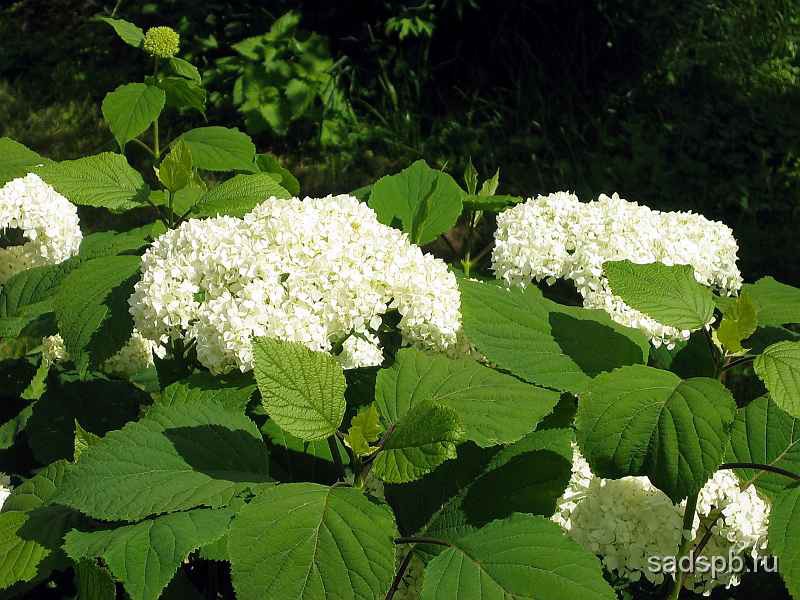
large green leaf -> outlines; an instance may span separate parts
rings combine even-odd
[[[63,279],[75,268],[79,265],[79,260],[74,258],[58,265],[49,265],[28,269],[15,275],[5,283],[0,291],[0,318],[27,317],[34,317],[53,310],[53,300]]]
[[[249,136],[239,130],[216,126],[211,126],[193,129],[181,135],[181,139],[189,146],[195,168],[212,171],[227,171],[240,170],[248,172],[252,172],[256,170],[254,166],[255,147]]]
[[[140,265],[140,258],[136,256],[112,256],[85,261],[64,279],[55,302],[55,311],[59,329],[67,351],[80,372],[85,372],[91,367],[96,367],[120,350],[130,338],[134,323],[129,313],[128,299],[133,291]]]
[[[518,440],[531,431],[540,420],[552,411],[559,399],[559,393],[533,386],[483,366],[472,360],[454,360],[442,355],[429,354],[413,349],[403,349],[397,355],[396,361],[391,368],[379,371],[376,386],[376,400],[382,416],[391,422],[396,422],[416,403],[427,401],[448,406],[456,412],[463,424],[466,438],[482,446],[511,443]]]
[[[256,385],[251,375],[237,373],[221,376],[215,376],[205,372],[200,372],[192,375],[187,378],[173,383],[164,389],[160,397],[156,401],[156,406],[169,406],[182,405],[187,410],[191,410],[194,405],[216,404],[237,412],[243,413],[253,393],[256,389]]]
[[[764,382],[774,402],[792,416],[800,417],[800,342],[794,341],[782,341],[768,347],[756,359],[754,363],[754,369],[759,378]]]
[[[373,185],[368,205],[377,213],[379,221],[387,225],[396,226],[408,233],[412,242],[422,245],[431,242],[454,225],[462,210],[462,197],[464,193],[452,177],[446,173],[432,169],[422,159],[397,174],[383,177]]]
[[[98,16],[96,20],[106,23],[112,27],[120,39],[127,44],[137,48],[141,47],[144,40],[144,32],[138,26],[123,19],[117,19],[109,17]]]
[[[537,287],[510,290],[497,285],[461,279],[463,325],[468,338],[484,356],[497,365],[526,380],[544,386],[576,393],[583,391],[595,375],[622,366],[646,362],[649,349],[649,341],[639,332],[614,323],[604,311],[563,306],[544,298]]]
[[[769,326],[778,326],[791,323],[800,323],[800,289],[780,282],[771,277],[763,277],[753,284],[745,284],[743,288],[750,296],[758,308],[758,321],[760,325]]]
[[[164,91],[166,95],[166,104],[171,107],[179,109],[187,108],[194,109],[205,116],[206,104],[206,91],[199,83],[180,77],[160,77],[157,79],[148,79],[149,83],[156,85]]]
[[[516,514],[506,519],[492,522],[481,529],[463,536],[430,562],[426,567],[421,600],[507,600],[512,599],[549,600],[615,600],[616,594],[603,578],[600,561],[577,543],[566,537],[559,526],[542,517]]]
[[[272,419],[284,430],[306,441],[318,440],[333,435],[341,423],[346,406],[344,395],[346,384],[341,366],[330,354],[311,350],[298,342],[286,342],[271,338],[262,337],[253,340],[254,371],[265,409]]]
[[[788,590],[794,599],[800,597],[800,546],[797,542],[800,537],[800,485],[795,484],[778,495],[771,508],[768,531],[769,549],[777,558],[780,572]]]
[[[673,373],[635,364],[598,376],[580,399],[576,419],[578,443],[597,476],[613,478],[645,475],[675,502],[698,491],[721,464],[736,413],[736,405],[729,391],[717,380],[699,377],[683,380]]]
[[[80,460],[67,473],[55,501],[75,508],[95,518],[107,520],[136,520],[152,515],[184,510],[200,506],[219,507],[228,504],[234,496],[247,488],[268,482],[267,458],[261,437],[255,425],[245,416],[212,404],[195,404],[190,411],[186,406],[177,402],[174,406],[153,408],[138,422],[130,423],[120,430],[108,433],[102,440],[82,452]]]
[[[603,268],[613,293],[618,296],[629,306],[647,315],[660,323],[680,329],[694,330],[707,325],[713,318],[714,303],[710,288],[703,286],[696,281],[693,268],[689,265],[678,265],[670,266],[659,263],[637,264],[627,260],[606,262]]]
[[[266,491],[241,510],[231,527],[229,545],[233,582],[237,597],[241,600],[280,598],[300,600],[328,600],[332,598],[351,598],[383,600],[391,584],[395,565],[394,539],[397,533],[393,517],[389,509],[368,498],[359,490],[347,487],[327,487],[311,483],[282,484]]]
[[[739,410],[731,435],[731,444],[729,453],[730,461],[763,464],[785,469],[800,474],[800,419],[791,416],[779,408],[777,404],[765,395],[751,402],[745,407]],[[741,469],[736,471],[742,481],[752,481],[757,488],[772,497],[792,482],[786,477],[779,474],[751,469]]]
[[[65,567],[68,562],[60,549],[62,536],[76,521],[76,513],[63,507],[48,505],[63,478],[66,462],[59,461],[46,467],[35,476],[14,489],[0,511],[0,590],[19,582],[35,581],[45,578],[53,569]]]
[[[395,422],[391,423],[382,448],[374,460],[372,470],[375,475],[384,481],[392,483],[401,483],[418,479],[446,460],[456,458],[456,443],[462,441],[464,433],[462,424],[455,410],[446,405],[429,402],[416,402]]]
[[[120,148],[123,152],[127,142],[138,137],[158,118],[165,105],[166,95],[162,89],[142,83],[128,83],[120,86],[105,96],[102,105],[102,113]]]
[[[64,550],[75,561],[87,558],[102,558],[116,578],[122,582],[126,591],[133,600],[156,600],[190,552],[223,536],[233,515],[231,509],[197,509],[189,511],[160,516],[134,524],[105,530],[86,531],[72,530],[64,538]]]
[[[25,146],[8,137],[2,137],[0,140],[0,186],[15,178],[22,177],[33,171],[36,166],[51,162]]]
[[[144,205],[150,190],[140,174],[130,166],[124,156],[109,152],[105,152],[97,155],[45,165],[36,171],[44,180],[75,204],[107,208],[112,211],[124,211]]]
[[[192,210],[192,215],[198,217],[224,215],[242,217],[262,202],[271,197],[290,198],[291,194],[277,183],[271,175],[263,173],[248,175],[238,175],[211,189],[202,196]]]

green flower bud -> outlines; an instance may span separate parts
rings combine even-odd
[[[180,38],[179,34],[169,27],[164,26],[152,27],[146,32],[143,47],[146,52],[153,56],[161,58],[168,58],[176,55],[179,50]]]

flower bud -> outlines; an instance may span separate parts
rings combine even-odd
[[[179,34],[170,27],[161,26],[151,28],[146,32],[143,47],[146,52],[153,56],[161,58],[168,58],[176,55],[179,50],[180,38]]]

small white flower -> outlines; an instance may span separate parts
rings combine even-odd
[[[11,493],[12,489],[10,477],[4,473],[0,473],[0,510]]]

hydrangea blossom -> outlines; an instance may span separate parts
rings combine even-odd
[[[606,310],[616,322],[642,330],[657,346],[664,343],[671,347],[679,340],[688,338],[690,332],[663,325],[627,305],[612,293],[602,268],[607,261],[628,259],[636,263],[661,262],[668,265],[687,264],[693,266],[697,282],[714,287],[722,294],[730,295],[740,290],[742,279],[736,264],[738,247],[731,230],[723,224],[690,212],[659,212],[618,197],[602,195],[595,201],[583,204],[573,193],[559,192],[529,200],[498,215],[492,263],[496,275],[510,285],[526,286],[532,280],[553,283],[558,279],[572,280],[583,298],[585,307]]]
[[[456,349],[460,324],[460,298],[456,281],[443,262],[421,252],[403,233],[379,223],[373,210],[353,197],[344,195],[302,199],[269,198],[242,219],[227,217],[188,221],[158,238],[142,258],[142,277],[129,301],[137,330],[163,346],[171,339],[194,340],[199,361],[214,373],[252,369],[251,338],[263,335],[299,342],[316,351],[330,351],[340,343],[343,348],[342,363],[348,367],[380,364],[382,357],[376,336],[384,314],[396,308],[400,316],[398,327],[406,343],[443,352]]]
[[[104,362],[100,368],[104,373],[125,377],[133,375],[145,369],[154,365],[153,354],[157,349],[155,343],[143,337],[139,332],[134,329],[131,337],[128,341],[119,351]],[[57,334],[43,338],[42,343],[42,357],[44,361],[50,364],[65,362],[70,359],[61,335]]]
[[[0,510],[11,493],[12,489],[10,477],[4,473],[0,473]]]
[[[562,526],[573,539],[600,557],[606,570],[633,582],[643,578],[654,584],[663,583],[665,576],[663,572],[653,570],[647,559],[651,557],[669,557],[675,555],[681,540],[685,502],[675,505],[645,477],[628,477],[616,480],[603,479],[594,475],[578,449],[574,447],[572,474],[569,484],[559,501],[552,520]],[[702,554],[707,557],[737,555],[749,552],[754,558],[766,549],[769,507],[752,486],[742,491],[739,481],[731,471],[719,471],[708,481],[699,494],[692,536],[705,532],[717,509],[723,516],[713,524],[711,537]],[[739,572],[718,573],[713,581],[710,573],[696,572],[686,579],[685,586],[696,592],[707,594],[718,585],[730,587],[740,584]]]
[[[20,229],[26,241],[23,245],[0,249],[0,285],[14,275],[31,267],[59,263],[77,254],[82,238],[76,207],[35,174],[31,173],[6,183],[0,190],[0,233],[7,229]]]

